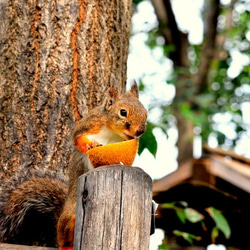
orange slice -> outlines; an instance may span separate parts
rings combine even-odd
[[[131,139],[133,140],[129,140],[117,143],[110,144],[93,148],[92,148],[86,152],[88,156],[90,161],[94,168],[101,166],[108,165],[118,164],[122,164],[130,166],[133,164],[138,148],[138,139]]]

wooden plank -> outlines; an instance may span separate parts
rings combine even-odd
[[[239,162],[233,161],[234,160],[228,161],[222,156],[215,155],[210,158],[213,160],[211,165],[208,170],[212,174],[223,179],[249,193],[250,193],[250,171],[246,164],[243,164]]]
[[[0,250],[54,250],[58,248],[41,247],[39,246],[30,246],[24,245],[10,244],[0,243]]]
[[[218,154],[224,156],[228,156],[240,162],[244,163],[248,165],[249,168],[250,164],[250,158],[247,158],[241,155],[239,155],[234,152],[230,150],[227,151],[222,149],[223,148],[218,147],[216,148],[212,148],[207,145],[203,145],[203,150],[209,154]]]
[[[96,250],[107,249],[131,249],[142,250],[149,249],[150,228],[152,209],[152,180],[144,171],[139,168],[119,165],[113,165],[111,166],[101,167],[87,173],[80,177],[78,189],[78,196],[74,248],[75,250],[86,249]]]

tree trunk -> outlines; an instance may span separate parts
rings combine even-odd
[[[0,1],[0,101],[0,166],[0,180],[11,177],[15,171],[25,168],[30,170],[34,168],[47,169],[54,171],[67,167],[70,156],[70,142],[71,132],[75,124],[88,110],[101,103],[105,97],[105,92],[110,85],[115,84],[120,91],[124,91],[126,78],[126,66],[130,26],[131,8],[131,1],[96,0],[48,1],[15,0],[11,1]]]
[[[177,143],[178,151],[178,160],[179,165],[184,161],[192,157],[193,153],[193,142],[192,144],[193,126],[192,121],[187,121],[183,115],[180,106],[184,102],[190,102],[185,95],[185,92],[188,87],[187,85],[190,85],[191,75],[186,72],[188,72],[189,62],[187,51],[189,45],[187,35],[179,30],[175,16],[172,7],[170,0],[152,0],[153,5],[160,25],[160,33],[164,36],[166,45],[174,45],[174,50],[169,53],[169,58],[173,61],[174,69],[178,71],[176,83],[176,92],[175,101],[173,104],[173,111],[176,118],[177,123],[178,137]],[[181,73],[185,71],[185,74]]]
[[[181,105],[187,105],[191,110],[194,106],[194,96],[202,93],[207,85],[208,83],[208,74],[211,66],[211,62],[214,58],[217,33],[217,21],[220,10],[219,0],[214,0],[208,1],[207,8],[208,16],[205,22],[208,27],[206,31],[206,36],[204,40],[204,47],[202,55],[200,59],[200,63],[198,71],[196,75],[192,75],[189,70],[188,48],[190,45],[187,38],[187,34],[183,33],[179,28],[173,11],[171,1],[169,0],[151,0],[153,5],[159,22],[160,32],[165,39],[165,44],[174,46],[174,51],[170,51],[169,57],[173,62],[174,68],[176,71],[177,76],[176,85],[176,93],[175,100],[173,104],[174,115],[175,115],[177,122],[178,138],[177,145],[179,154],[178,155],[178,161],[179,165],[189,159],[193,157],[193,135],[194,137],[193,129],[195,124],[191,118],[184,115],[181,109]],[[197,111],[200,108],[196,106]]]

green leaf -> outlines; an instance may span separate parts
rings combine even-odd
[[[157,150],[157,142],[155,137],[153,133],[153,129],[157,126],[153,125],[155,124],[149,123],[148,122],[145,133],[141,136],[139,145],[138,154],[140,155],[146,147],[146,149],[148,149],[151,154],[155,157]]]
[[[145,90],[145,86],[142,80],[140,78],[139,83],[139,91],[144,91]]]
[[[180,221],[184,224],[186,221],[186,216],[183,208],[176,208],[176,213]]]
[[[224,234],[228,240],[231,234],[231,229],[228,223],[228,222],[224,216],[221,211],[218,210],[213,207],[210,207],[206,209],[206,210],[213,219],[215,222],[217,228]]]
[[[178,204],[179,204],[184,207],[188,207],[188,203],[185,201],[179,201],[175,203]]]
[[[201,238],[202,237],[198,236],[185,232],[180,231],[178,230],[174,230],[173,232],[176,236],[180,236],[184,238],[186,240],[191,244],[193,244],[193,240],[199,241]]]
[[[185,208],[184,211],[185,215],[187,219],[188,220],[193,223],[199,222],[203,220],[204,218],[204,216],[196,210],[192,208]]]
[[[175,51],[175,49],[176,49],[174,45],[163,45],[163,51],[165,55],[169,55],[169,53]]]
[[[171,203],[166,203],[160,204],[160,207],[164,209],[176,209],[176,205],[175,207],[176,202],[169,202]]]
[[[180,110],[182,114],[185,118],[192,119],[193,115],[193,112],[191,108],[189,103],[188,102],[184,102],[180,104]]]
[[[162,244],[158,245],[158,249],[156,250],[170,250],[168,246],[164,243],[164,239],[162,242]]]
[[[216,227],[215,226],[212,230],[211,234],[212,242],[215,243],[215,241],[219,234],[219,229]]]
[[[212,93],[205,93],[203,94],[197,95],[194,99],[194,100],[196,103],[198,105],[204,108],[208,108],[211,104],[212,103],[214,103],[215,95]]]
[[[133,0],[133,3],[137,5],[138,4],[144,0]]]

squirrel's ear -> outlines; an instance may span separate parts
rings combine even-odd
[[[112,86],[108,89],[107,94],[107,99],[106,108],[109,109],[113,104],[116,100],[118,96],[118,93],[115,87],[113,86]]]
[[[135,96],[135,97],[139,98],[139,91],[138,86],[135,80],[133,80],[133,84],[132,84],[129,92]]]

